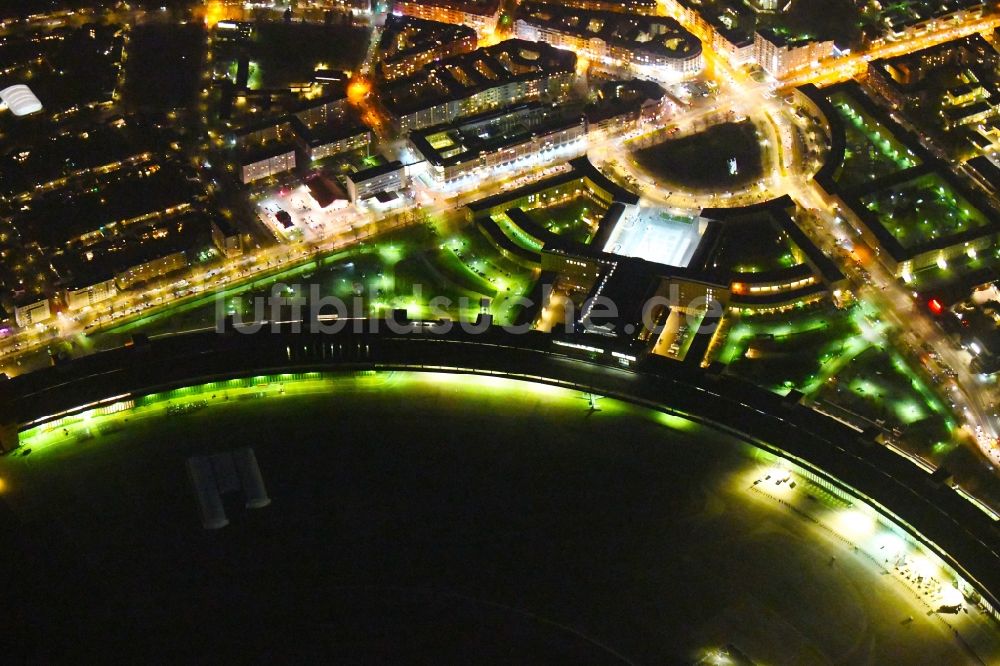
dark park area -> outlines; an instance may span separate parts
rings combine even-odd
[[[713,126],[699,133],[668,141],[637,151],[634,158],[645,169],[670,184],[698,189],[711,188],[740,187],[759,179],[763,173],[762,150],[754,125],[747,121],[736,123],[726,123]]]
[[[137,109],[163,111],[192,106],[199,88],[200,72],[207,50],[207,34],[204,25],[193,23],[179,25],[157,24],[140,25],[131,31],[125,73],[125,103]]]

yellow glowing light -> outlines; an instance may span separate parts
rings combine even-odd
[[[685,418],[679,416],[663,413],[659,413],[658,420],[664,425],[671,429],[676,430],[690,432],[698,429],[698,424]]]
[[[872,516],[857,509],[847,509],[838,513],[836,522],[837,530],[844,536],[850,539],[854,539],[872,534],[876,526],[876,522]]]
[[[912,569],[916,574],[925,578],[933,577],[939,573],[938,567],[928,558],[924,556],[918,556],[914,558],[912,565]]]
[[[781,479],[785,478],[788,474],[786,470],[779,466],[773,466],[765,470],[761,478],[768,479],[770,476],[770,480]]]
[[[223,3],[219,0],[213,0],[206,5],[204,22],[209,28],[213,27],[219,22],[227,18],[227,10]]]
[[[887,559],[894,559],[904,552],[906,548],[905,542],[898,536],[889,532],[885,532],[879,536],[875,544],[878,551],[881,554]]]
[[[350,102],[356,104],[361,103],[371,91],[371,83],[366,79],[362,77],[357,77],[351,80],[347,88],[347,95]]]
[[[945,606],[958,606],[964,602],[964,598],[961,592],[955,587],[951,585],[946,585],[941,592],[941,604]]]

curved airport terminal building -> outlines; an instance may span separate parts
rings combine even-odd
[[[0,382],[3,456],[0,460],[0,523],[14,552],[10,600],[17,643],[34,654],[59,658],[90,646],[114,646],[124,654],[259,659],[275,653],[352,661],[461,660],[474,648],[480,661],[570,660],[581,663],[995,663],[1000,566],[996,520],[940,479],[845,424],[728,376],[651,356],[644,358],[586,339],[398,319],[314,322],[311,332],[294,332],[295,324],[243,326],[147,339]]]

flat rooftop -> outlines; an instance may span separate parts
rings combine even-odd
[[[581,115],[567,114],[561,107],[534,102],[465,118],[451,123],[411,132],[409,138],[420,153],[433,165],[446,166],[463,163],[507,146],[521,143],[536,134],[542,134],[581,123]]]
[[[697,217],[683,214],[676,214],[661,208],[640,208],[638,216],[626,222],[620,222],[616,225],[602,251],[623,256],[641,258],[655,263],[679,267],[687,267],[701,240],[701,226]]]

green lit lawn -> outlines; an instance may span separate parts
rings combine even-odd
[[[836,178],[843,187],[851,187],[867,183],[920,164],[918,158],[910,151],[883,125],[867,114],[861,105],[844,92],[837,92],[829,98],[844,124],[846,144],[844,162]]]
[[[938,175],[930,173],[898,185],[863,196],[860,201],[870,211],[876,215],[880,224],[905,248],[914,248],[985,226],[989,223],[985,216]]]
[[[284,284],[293,288],[282,295],[308,296],[311,285],[317,285],[319,296],[334,296],[345,302],[351,315],[380,316],[394,308],[407,308],[411,317],[421,319],[448,316],[453,318],[472,319],[479,314],[481,298],[492,299],[490,310],[499,324],[512,323],[519,311],[515,300],[530,291],[537,276],[534,272],[506,259],[472,225],[442,238],[433,227],[424,225],[396,231],[325,257],[223,292],[222,314],[237,315],[245,322],[255,319],[255,300],[267,296],[275,285]],[[122,344],[127,336],[139,332],[152,335],[216,326],[217,295],[193,299],[95,335],[95,344],[102,348]],[[440,296],[451,304],[432,311],[430,300]]]
[[[739,318],[729,331],[719,360],[729,365],[730,371],[757,384],[778,392],[796,389],[807,393],[815,391],[829,372],[869,345],[861,336],[855,311],[841,311],[828,306],[818,310],[808,310],[758,318]]]
[[[723,229],[716,253],[713,257],[719,268],[737,272],[748,272],[755,273],[792,267],[802,262],[796,259],[797,250],[784,233],[765,215],[727,224]]]
[[[870,347],[854,359],[824,385],[818,396],[873,421],[886,423],[886,427],[903,428],[919,423],[926,427],[928,418],[943,426],[949,420],[940,402],[919,376],[908,367],[903,360],[893,353],[881,352],[877,347]]]
[[[539,225],[554,233],[565,237],[573,241],[583,244],[589,243],[601,218],[607,211],[588,197],[580,196],[569,201],[552,206],[527,210],[527,214]]]
[[[526,294],[531,288],[537,276],[534,272],[502,256],[477,228],[471,226],[443,240],[439,246],[443,262],[442,267],[463,284],[478,291],[484,296],[495,298],[490,310],[498,322],[514,321],[519,310],[512,301]]]
[[[885,346],[886,324],[873,312],[867,312],[862,304],[847,310],[826,309],[758,318],[740,318],[732,324],[719,360],[728,364],[728,371],[756,384],[780,393],[795,389],[812,399],[836,405],[872,423],[880,422],[887,428],[901,429],[906,435],[904,440],[910,449],[925,455],[939,442],[951,443],[953,425],[942,402],[919,376],[894,352]],[[936,452],[947,453],[946,447]]]
[[[430,319],[446,316],[451,318],[474,319],[479,311],[482,298],[491,299],[490,311],[499,323],[511,323],[519,312],[511,300],[530,291],[535,277],[534,273],[503,258],[474,227],[468,227],[460,233],[444,238],[429,233],[426,227],[405,230],[387,235],[375,243],[364,243],[344,257],[303,280],[305,284],[317,284],[321,296],[332,295],[350,304],[350,314],[354,316],[384,316],[391,309],[405,308],[413,319]],[[246,318],[251,316],[252,298],[261,294],[251,293],[240,296],[237,306]]]

